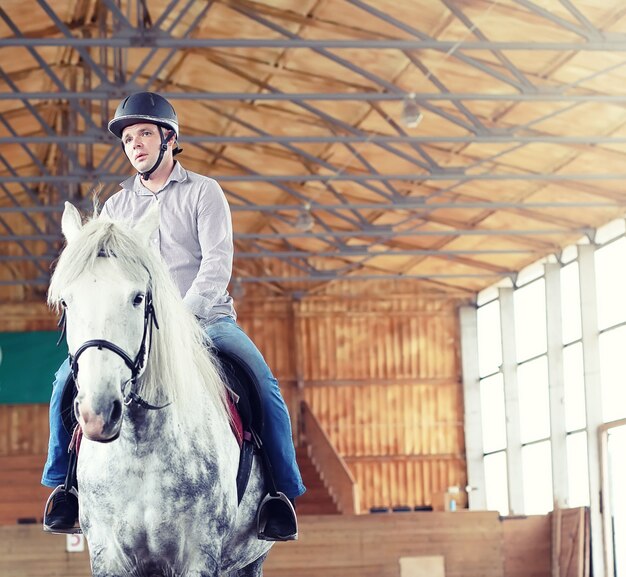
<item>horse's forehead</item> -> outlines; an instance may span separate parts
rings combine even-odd
[[[91,267],[85,269],[70,283],[69,290],[74,293],[81,292],[89,294],[92,291],[105,291],[110,294],[117,293],[126,293],[145,285],[148,280],[148,272],[137,269],[131,273],[130,268],[114,257],[98,257]]]

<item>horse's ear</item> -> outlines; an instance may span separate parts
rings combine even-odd
[[[69,244],[76,237],[82,228],[82,220],[79,212],[70,202],[65,202],[65,206],[61,223],[62,232]]]
[[[158,203],[153,203],[147,211],[135,226],[135,229],[139,235],[143,238],[147,244],[153,232],[159,227],[160,221],[160,211]]]

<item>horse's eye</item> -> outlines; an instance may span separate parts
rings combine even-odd
[[[143,293],[139,293],[134,297],[133,301],[133,305],[136,307],[142,304],[145,298],[145,296]]]
[[[65,309],[67,308],[67,304],[65,300],[64,299],[60,299],[60,304],[63,309]]]

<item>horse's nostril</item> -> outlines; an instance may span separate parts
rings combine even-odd
[[[110,422],[113,423],[117,422],[121,417],[122,415],[122,405],[121,401],[117,400],[115,400],[112,407],[110,417]]]

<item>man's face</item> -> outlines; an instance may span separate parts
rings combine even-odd
[[[158,159],[161,140],[159,129],[155,124],[147,123],[139,123],[125,128],[122,133],[122,141],[124,148],[126,154],[134,168],[139,172],[144,172],[150,169]]]

